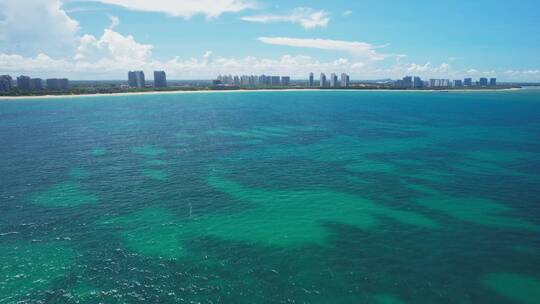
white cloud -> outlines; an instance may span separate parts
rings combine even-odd
[[[357,58],[364,58],[373,61],[380,61],[390,56],[394,56],[396,55],[382,54],[377,52],[378,47],[368,43],[363,42],[320,39],[289,38],[285,37],[259,37],[258,40],[267,44],[278,45],[301,48],[309,48],[347,52]]]
[[[243,10],[256,7],[256,3],[251,0],[151,0],[95,0],[107,4],[117,5],[131,10],[153,12],[164,13],[171,16],[189,18],[195,15],[200,14],[205,15],[209,18],[217,17],[224,13],[231,13],[243,11]]]
[[[124,36],[110,29],[105,29],[102,36],[98,39],[91,35],[85,35],[80,38],[80,44],[76,51],[74,59],[80,61],[84,60],[89,61],[89,60],[108,59],[118,62],[129,62],[133,64],[140,64],[146,62],[151,58],[153,46],[139,43],[130,35]]]
[[[508,70],[504,72],[505,74],[514,76],[517,75],[522,75],[535,76],[539,76],[540,74],[540,70],[526,70],[520,71]]]
[[[119,25],[120,23],[120,21],[118,17],[116,16],[110,15],[109,17],[111,21],[111,24],[109,25],[109,29],[113,29]]]
[[[347,10],[343,12],[343,16],[347,16],[345,17],[352,15],[353,12],[351,10]]]
[[[242,17],[241,19],[245,21],[254,22],[264,23],[279,22],[287,22],[301,25],[304,29],[313,29],[319,27],[326,27],[330,20],[328,13],[323,10],[315,10],[311,8],[295,8],[290,14],[282,15],[275,15],[271,14],[265,15],[259,15]]]
[[[498,74],[503,74],[492,70],[493,71],[482,71],[472,68],[474,69],[467,69],[463,74],[468,77],[492,77],[497,75]],[[518,76],[521,78],[525,76],[525,74],[521,72],[515,75]]]
[[[424,78],[434,78],[432,77],[441,78],[458,78],[462,77],[463,72],[455,70],[451,65],[447,63],[443,63],[439,65],[433,65],[429,62],[424,64],[410,63],[398,63],[394,65],[387,69],[383,69],[377,70],[382,74],[386,73],[390,77],[401,77],[407,75],[411,75],[420,76]]]
[[[43,52],[53,56],[62,56],[73,50],[77,41],[77,34],[79,30],[79,23],[68,16],[62,8],[61,0],[0,0],[0,42],[5,45],[4,51],[10,53],[14,53],[33,56]]]
[[[354,79],[367,79],[400,78],[406,75],[413,75],[420,76],[424,79],[435,78],[461,79],[466,76],[475,77],[485,76],[490,77],[498,77],[502,80],[517,81],[540,81],[540,70],[515,71],[511,70],[501,72],[489,71],[476,71],[472,76],[468,70],[459,70],[446,63],[434,66],[430,63],[420,64],[413,63],[405,64],[399,63],[383,68],[361,61],[348,58],[338,58],[334,60],[322,61],[310,56],[298,55],[286,55],[276,58],[265,58],[249,56],[240,58],[232,58],[215,55],[211,52],[206,52],[197,58],[182,59],[178,57],[163,61],[152,58],[151,53],[151,46],[139,44],[135,41],[107,29],[99,39],[89,35],[84,36],[87,50],[96,50],[102,56],[86,57],[81,57],[77,59],[63,59],[55,60],[44,54],[40,54],[34,57],[24,57],[20,55],[0,54],[0,70],[12,74],[27,74],[36,77],[53,77],[66,76],[72,79],[125,79],[127,70],[140,69],[145,71],[150,75],[153,70],[165,70],[170,79],[210,79],[220,74],[262,74],[287,75],[300,79],[306,79],[310,72],[317,74],[321,72],[330,73],[348,72]],[[129,54],[129,48],[139,49]]]
[[[0,56],[0,70],[19,74],[32,72],[34,74],[38,74],[45,73],[51,76],[57,75],[60,76],[64,72],[71,69],[73,63],[66,60],[55,60],[44,54],[39,54],[34,57],[24,57],[20,55],[10,55],[1,53]]]
[[[91,59],[86,57],[72,60],[55,60],[43,54],[33,57],[23,57],[19,55],[12,55],[0,54],[0,70],[16,74],[27,74],[35,76],[48,77],[52,75],[67,76],[73,79],[124,79],[128,70],[137,68],[149,72],[159,69],[166,70],[170,79],[197,79],[204,78],[209,79],[215,77],[219,74],[264,74],[289,75],[304,79],[309,72],[334,72],[338,73],[344,71],[360,73],[365,64],[344,58],[323,62],[309,56],[299,56],[285,55],[277,59],[269,58],[261,58],[250,56],[239,58],[230,58],[213,55],[212,52],[207,52],[198,58],[182,59],[178,57],[164,61],[160,61],[147,57],[141,61],[136,61],[123,57],[114,57],[104,52],[104,57]],[[96,39],[92,36],[85,36],[88,44],[94,47],[104,40],[104,38]],[[104,36],[108,34],[106,29]]]

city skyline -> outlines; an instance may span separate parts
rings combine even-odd
[[[298,1],[215,0],[209,5],[203,1],[156,1],[147,3],[122,0],[75,1],[71,0],[34,0],[25,2],[6,0],[0,3],[0,74],[21,75],[31,74],[41,78],[66,77],[77,80],[124,79],[127,70],[144,70],[149,76],[153,70],[166,70],[170,79],[211,79],[217,74],[287,74],[293,79],[304,79],[308,72],[343,71],[355,79],[397,79],[409,74],[429,78],[465,78],[496,77],[501,81],[540,82],[540,37],[535,13],[540,7],[536,1],[520,1],[520,5],[487,1],[440,3],[435,7],[427,1],[400,3],[385,1],[375,4],[358,2],[336,1],[331,4],[321,1],[310,2],[308,7]],[[493,21],[504,17],[506,22],[502,25]],[[408,35],[402,35],[406,25]]]

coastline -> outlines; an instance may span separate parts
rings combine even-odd
[[[187,94],[229,93],[269,92],[343,92],[355,92],[360,91],[365,92],[369,91],[382,92],[434,92],[449,93],[456,92],[460,93],[477,92],[502,92],[523,90],[523,88],[488,89],[461,89],[439,90],[426,90],[404,89],[323,89],[319,89],[316,88],[312,89],[264,89],[248,90],[244,89],[232,90],[196,90],[190,91],[186,90],[168,91],[133,92],[109,93],[83,94],[70,94],[48,95],[22,96],[0,96],[0,101],[20,100],[43,99],[56,99],[75,98],[98,97],[118,97],[127,96],[150,95],[164,95]]]

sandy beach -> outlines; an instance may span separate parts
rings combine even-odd
[[[462,93],[477,92],[498,92],[522,90],[522,88],[511,88],[507,89],[478,89],[470,90],[466,89],[434,90],[406,90],[384,89],[322,89],[281,89],[277,90],[273,89],[247,90],[218,90],[178,91],[163,91],[141,92],[104,93],[71,95],[51,95],[29,96],[0,96],[0,101],[38,99],[80,98],[89,97],[109,97],[113,96],[117,97],[124,96],[151,95],[163,95],[186,94],[197,94],[220,93],[244,93],[267,92],[319,92],[323,91],[328,92],[354,92],[361,91],[365,92],[369,91],[382,92],[380,91],[389,92],[441,92],[445,93],[458,92]]]

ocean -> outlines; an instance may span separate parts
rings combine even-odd
[[[515,91],[449,92],[335,91],[239,92],[6,100],[0,102],[0,303],[371,303],[375,304],[470,303],[540,304],[540,90],[531,89]]]

